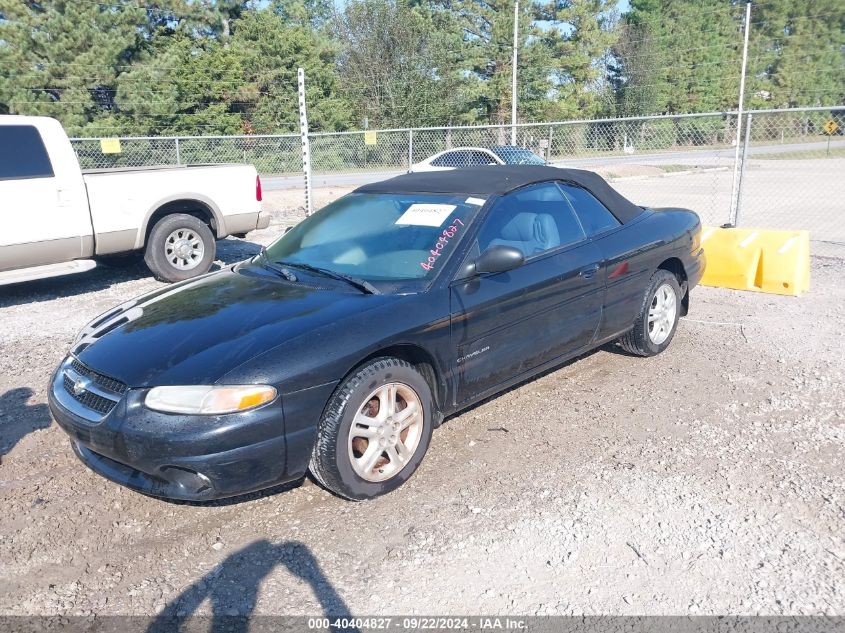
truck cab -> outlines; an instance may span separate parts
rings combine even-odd
[[[13,117],[13,121],[0,122],[0,194],[3,229],[0,233],[0,271],[60,263],[92,256],[94,252],[93,233],[85,185],[77,158],[58,121],[40,117]]]

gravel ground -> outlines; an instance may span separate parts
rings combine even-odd
[[[708,288],[694,290],[691,310],[666,354],[650,359],[631,358],[609,345],[448,420],[435,434],[426,461],[408,484],[388,497],[360,504],[339,500],[308,480],[297,486],[212,505],[175,504],[141,496],[94,475],[76,460],[63,433],[52,423],[45,403],[48,378],[79,328],[100,311],[157,286],[141,266],[119,269],[100,268],[87,274],[0,289],[0,501],[0,614],[321,614],[502,613],[525,614],[845,614],[845,474],[845,397],[842,346],[845,260],[815,258],[811,292],[799,299]],[[218,244],[221,261],[232,262],[255,252],[300,215],[297,192],[271,192],[267,204],[276,210],[270,229]],[[319,203],[343,191],[319,190]]]

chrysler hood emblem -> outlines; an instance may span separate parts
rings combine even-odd
[[[72,388],[74,394],[78,396],[87,391],[90,381],[83,378],[80,378],[73,383]]]

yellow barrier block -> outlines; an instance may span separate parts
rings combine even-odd
[[[791,231],[709,227],[704,226],[702,233],[702,243],[706,257],[706,268],[701,283],[705,285],[786,295],[799,296],[809,289],[809,231]]]

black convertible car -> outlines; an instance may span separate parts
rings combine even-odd
[[[327,489],[350,499],[368,499],[395,489],[414,473],[428,448],[432,432],[446,416],[592,348],[616,339],[633,355],[656,355],[668,346],[704,266],[698,216],[684,209],[646,209],[633,205],[592,172],[538,166],[499,166],[406,175],[361,187],[301,222],[254,259],[139,297],[104,314],[85,327],[52,379],[49,402],[54,417],[67,432],[79,459],[101,475],[149,495],[198,501],[230,496],[300,478],[309,470]]]

